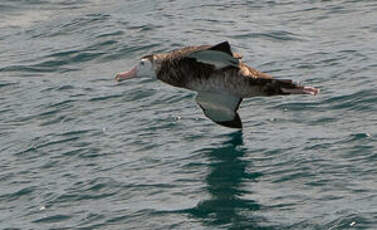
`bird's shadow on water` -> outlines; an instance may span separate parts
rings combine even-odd
[[[252,162],[243,159],[247,150],[244,144],[242,131],[238,131],[226,135],[227,140],[215,147],[207,148],[199,151],[205,153],[209,159],[209,173],[206,177],[206,181],[207,185],[206,189],[210,196],[208,200],[201,201],[195,207],[185,210],[189,215],[202,221],[204,225],[215,227],[225,227],[228,229],[275,229],[271,227],[262,227],[257,225],[265,222],[264,218],[254,214],[263,207],[253,200],[244,198],[246,194],[252,194],[250,184],[257,183],[257,178],[263,175],[257,172],[248,172],[247,168]],[[248,187],[246,191],[246,183]]]

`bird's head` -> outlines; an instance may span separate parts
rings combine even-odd
[[[156,77],[156,73],[155,71],[156,67],[154,62],[155,60],[155,56],[153,55],[148,55],[139,59],[138,63],[134,66],[131,70],[120,73],[117,74],[115,78],[118,81],[120,81],[137,77],[147,77],[154,78]]]

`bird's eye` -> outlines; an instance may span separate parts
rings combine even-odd
[[[141,65],[144,65],[145,62],[143,61],[141,61]]]

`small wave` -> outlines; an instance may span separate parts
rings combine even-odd
[[[362,90],[349,94],[338,96],[333,97],[328,99],[326,99],[321,103],[322,107],[326,107],[327,109],[334,110],[346,110],[369,111],[373,111],[377,109],[377,108],[374,108],[375,104],[377,100],[377,94],[376,94],[374,89],[365,89],[367,90]]]
[[[302,41],[305,39],[299,38],[299,35],[285,31],[270,31],[272,32],[264,33],[248,33],[235,35],[229,36],[232,38],[236,39],[255,38],[262,38],[274,41]]]
[[[0,83],[0,88],[11,86],[17,85],[17,83]]]
[[[78,71],[80,69],[73,68],[57,67],[56,64],[58,62],[54,62],[54,66],[48,66],[47,63],[51,64],[51,62],[42,62],[41,64],[31,65],[14,65],[1,68],[0,67],[0,72],[23,72],[28,74],[23,76],[35,76],[31,74],[34,73],[54,73],[52,72],[65,73],[74,71]]]
[[[90,102],[101,101],[103,101],[115,98],[123,97],[123,94],[112,94],[114,95],[104,96],[98,97],[94,97],[89,99]]]
[[[96,36],[96,38],[102,38],[111,37],[113,38],[115,36],[119,36],[124,35],[124,32],[120,30],[117,31],[111,32],[109,32],[103,33]]]
[[[38,219],[33,221],[33,223],[58,223],[63,221],[67,221],[67,220],[72,218],[74,216],[66,215],[52,215],[50,216],[49,216],[41,218]]]
[[[34,186],[29,186],[31,187],[26,187],[19,190],[13,193],[10,193],[3,195],[0,196],[0,200],[9,200],[7,201],[16,200],[20,198],[20,197],[27,196],[34,192],[36,189],[36,187]]]

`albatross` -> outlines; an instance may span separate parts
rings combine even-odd
[[[243,124],[237,111],[243,99],[252,97],[297,94],[304,94],[317,95],[320,90],[315,88],[296,84],[291,80],[283,79],[275,79],[268,74],[259,71],[242,62],[242,55],[232,52],[229,42],[226,41],[213,46],[208,45],[192,46],[174,50],[167,53],[159,53],[147,55],[140,58],[135,66],[128,71],[117,74],[115,78],[118,81],[144,76],[156,78],[163,82],[173,86],[188,89],[197,92],[196,101],[203,111],[206,116],[214,122],[225,127],[241,129]]]

